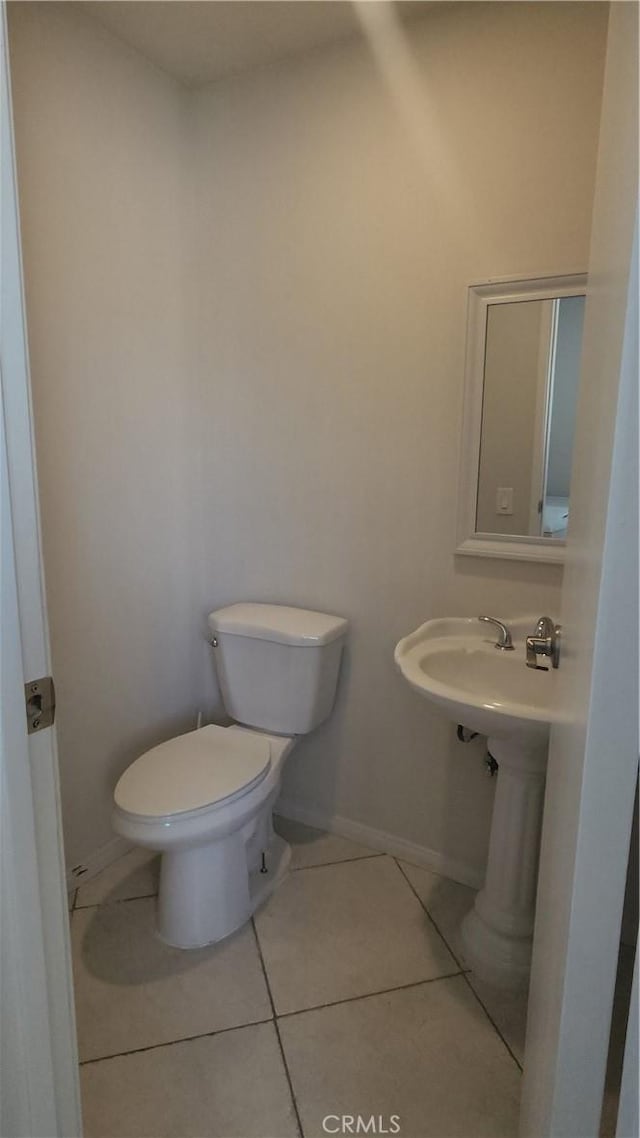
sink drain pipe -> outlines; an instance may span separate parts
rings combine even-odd
[[[460,742],[467,743],[477,737],[479,733],[468,728],[461,724],[457,724],[457,737]],[[492,754],[487,750],[485,758],[485,766],[491,778],[499,771],[499,764]]]
[[[473,731],[461,724],[457,724],[457,737],[460,742],[466,743],[478,736],[478,732]]]

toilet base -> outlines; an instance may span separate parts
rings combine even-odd
[[[291,846],[275,833],[265,856],[266,870],[263,874],[261,867],[251,873],[249,879],[249,889],[251,901],[251,915],[255,912],[268,898],[283,881],[288,873],[291,860]]]
[[[173,947],[184,949],[202,948],[228,937],[242,926],[283,880],[287,873],[291,856],[290,846],[271,830],[272,837],[265,851],[265,873],[261,872],[261,864],[248,873],[246,845],[241,830],[208,844],[164,853],[162,857],[157,912],[157,934],[162,941]]]

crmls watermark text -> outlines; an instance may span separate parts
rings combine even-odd
[[[401,1133],[400,1116],[394,1114],[387,1117],[380,1115],[376,1116],[350,1115],[335,1115],[331,1114],[324,1117],[322,1123],[323,1131],[328,1134],[347,1134],[396,1135]]]

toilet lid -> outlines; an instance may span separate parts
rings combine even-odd
[[[172,739],[144,753],[123,773],[116,786],[114,794],[116,805],[128,813],[149,817],[163,817],[203,808],[246,793],[265,778],[270,766],[270,746],[267,737],[214,726],[206,727]]]

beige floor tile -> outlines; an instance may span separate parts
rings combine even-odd
[[[276,1008],[281,1014],[456,972],[457,966],[393,860],[385,856],[305,870],[290,875],[257,916],[256,925]]]
[[[515,992],[502,991],[483,982],[472,971],[467,974],[469,982],[476,993],[501,1034],[520,1063],[523,1064],[524,1059],[528,996],[527,991]]]
[[[167,947],[155,936],[154,899],[142,899],[74,911],[71,928],[80,1060],[91,1059],[270,1018],[271,1010],[253,931],[250,924],[228,940],[210,948],[188,951]]]
[[[322,1119],[328,1115],[380,1116],[389,1128],[391,1115],[400,1115],[400,1138],[513,1138],[517,1135],[520,1073],[461,976],[292,1016],[279,1021],[282,1039],[306,1138],[323,1137]]]
[[[292,858],[291,865],[293,869],[304,868],[377,855],[378,851],[351,841],[282,817],[276,817],[274,821],[275,829],[292,847]]]
[[[234,1030],[218,1035],[89,1064],[81,1069],[84,1127],[85,1138],[293,1138],[298,1131],[287,1080],[273,1023]]]
[[[463,918],[472,907],[476,894],[474,890],[423,868],[402,861],[399,864],[452,951],[461,964],[465,964],[460,935],[460,928]]]
[[[78,888],[76,908],[132,898],[153,895],[157,893],[158,882],[159,856],[145,849],[134,849],[115,861],[94,878]]]

